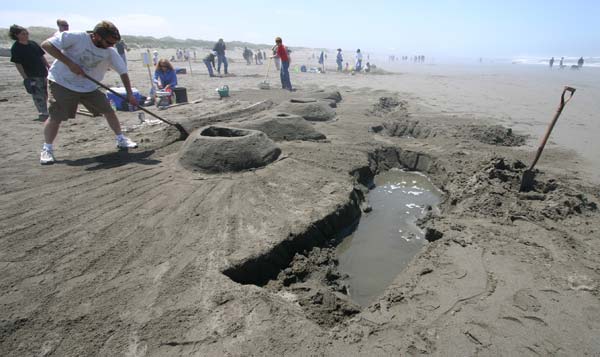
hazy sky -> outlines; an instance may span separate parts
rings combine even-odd
[[[600,0],[545,1],[533,0],[476,1],[472,0],[384,1],[380,0],[360,1],[312,1],[240,1],[236,0],[216,1],[80,1],[59,0],[55,1],[18,1],[4,2],[0,14],[0,27],[8,27],[14,23],[24,26],[33,25],[55,27],[56,18],[61,17],[69,20],[72,30],[89,30],[101,19],[112,20],[120,29],[122,34],[214,40],[220,38],[272,44],[274,36],[281,36],[287,46],[299,46],[353,49],[360,48],[366,51],[395,54],[425,54],[430,56],[487,57],[548,56],[600,56]]]

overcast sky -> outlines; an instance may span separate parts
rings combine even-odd
[[[470,0],[384,1],[380,0],[360,1],[240,1],[236,0],[218,1],[80,1],[55,0],[51,1],[18,1],[4,2],[0,14],[0,27],[8,27],[14,23],[24,26],[54,26],[57,17],[68,19],[72,30],[89,30],[102,19],[111,20],[118,26],[122,34],[214,40],[219,38],[271,44],[275,36],[281,36],[287,46],[299,46],[353,49],[392,54],[423,54],[431,56],[484,57],[555,56],[600,56],[600,0],[547,1],[533,0],[475,1]]]

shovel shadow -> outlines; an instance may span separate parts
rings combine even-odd
[[[83,158],[75,160],[63,160],[60,162],[70,166],[89,166],[84,170],[89,171],[116,168],[127,164],[134,163],[145,165],[155,165],[162,162],[159,160],[149,158],[156,150],[150,150],[141,152],[130,153],[125,149],[110,153],[88,158]]]

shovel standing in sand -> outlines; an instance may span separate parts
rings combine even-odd
[[[137,107],[144,112],[167,124],[175,127],[180,133],[180,140],[184,140],[190,135],[181,124],[171,122],[157,115],[141,106]],[[84,74],[85,78],[86,78],[93,82],[97,85],[109,91],[120,98],[127,103],[128,100],[125,96],[113,90],[107,86],[86,74]]]
[[[266,73],[265,78],[259,85],[259,88],[262,89],[270,89],[270,84],[268,81],[268,77],[270,68],[270,64],[271,64],[272,59],[270,56],[269,60]]]
[[[520,189],[521,192],[526,192],[530,191],[533,187],[535,174],[533,170],[537,162],[541,155],[543,150],[552,130],[560,115],[564,107],[570,100],[574,94],[576,90],[574,87],[565,86],[562,93],[560,103],[556,113],[553,119],[549,125],[544,136],[541,141],[539,146],[535,157],[530,167],[523,174]],[[569,96],[565,101],[565,93],[569,91]]]

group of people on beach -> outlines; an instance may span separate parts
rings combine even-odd
[[[576,65],[572,65],[571,68],[575,69],[579,69],[584,66],[584,61],[583,57],[580,57],[578,60]],[[563,69],[565,68],[564,61],[564,57],[561,57],[560,61],[559,62],[559,69]],[[554,57],[551,57],[549,61],[548,61],[550,69],[552,69],[554,65],[555,60]]]
[[[111,21],[100,21],[90,33],[86,32],[69,31],[69,26],[66,20],[57,20],[58,31],[51,37],[39,44],[29,39],[28,29],[18,25],[10,26],[9,37],[15,41],[11,48],[11,60],[22,77],[25,89],[32,97],[39,114],[37,119],[44,122],[44,141],[40,155],[40,164],[47,165],[55,163],[53,144],[58,134],[60,123],[76,116],[78,104],[82,104],[93,115],[104,115],[109,126],[116,136],[116,146],[120,149],[136,148],[137,144],[123,134],[118,118],[113,107],[95,82],[101,82],[109,69],[114,70],[120,77],[126,93],[127,103],[134,107],[140,105],[133,93],[127,67],[125,53],[126,47],[121,38],[119,30]],[[171,90],[177,86],[177,76],[171,63],[166,59],[158,59],[158,51],[153,51],[153,61],[156,66],[154,80],[161,90]],[[283,89],[293,91],[289,73],[289,52],[280,37],[276,37],[271,58],[277,58],[280,69],[280,76]],[[225,53],[226,47],[223,39],[219,39],[211,52],[203,59],[212,77],[216,59],[219,74],[223,65],[224,74],[228,74],[228,61]],[[56,59],[51,65],[46,61],[45,53]],[[189,56],[189,52],[181,52],[183,56]]]

